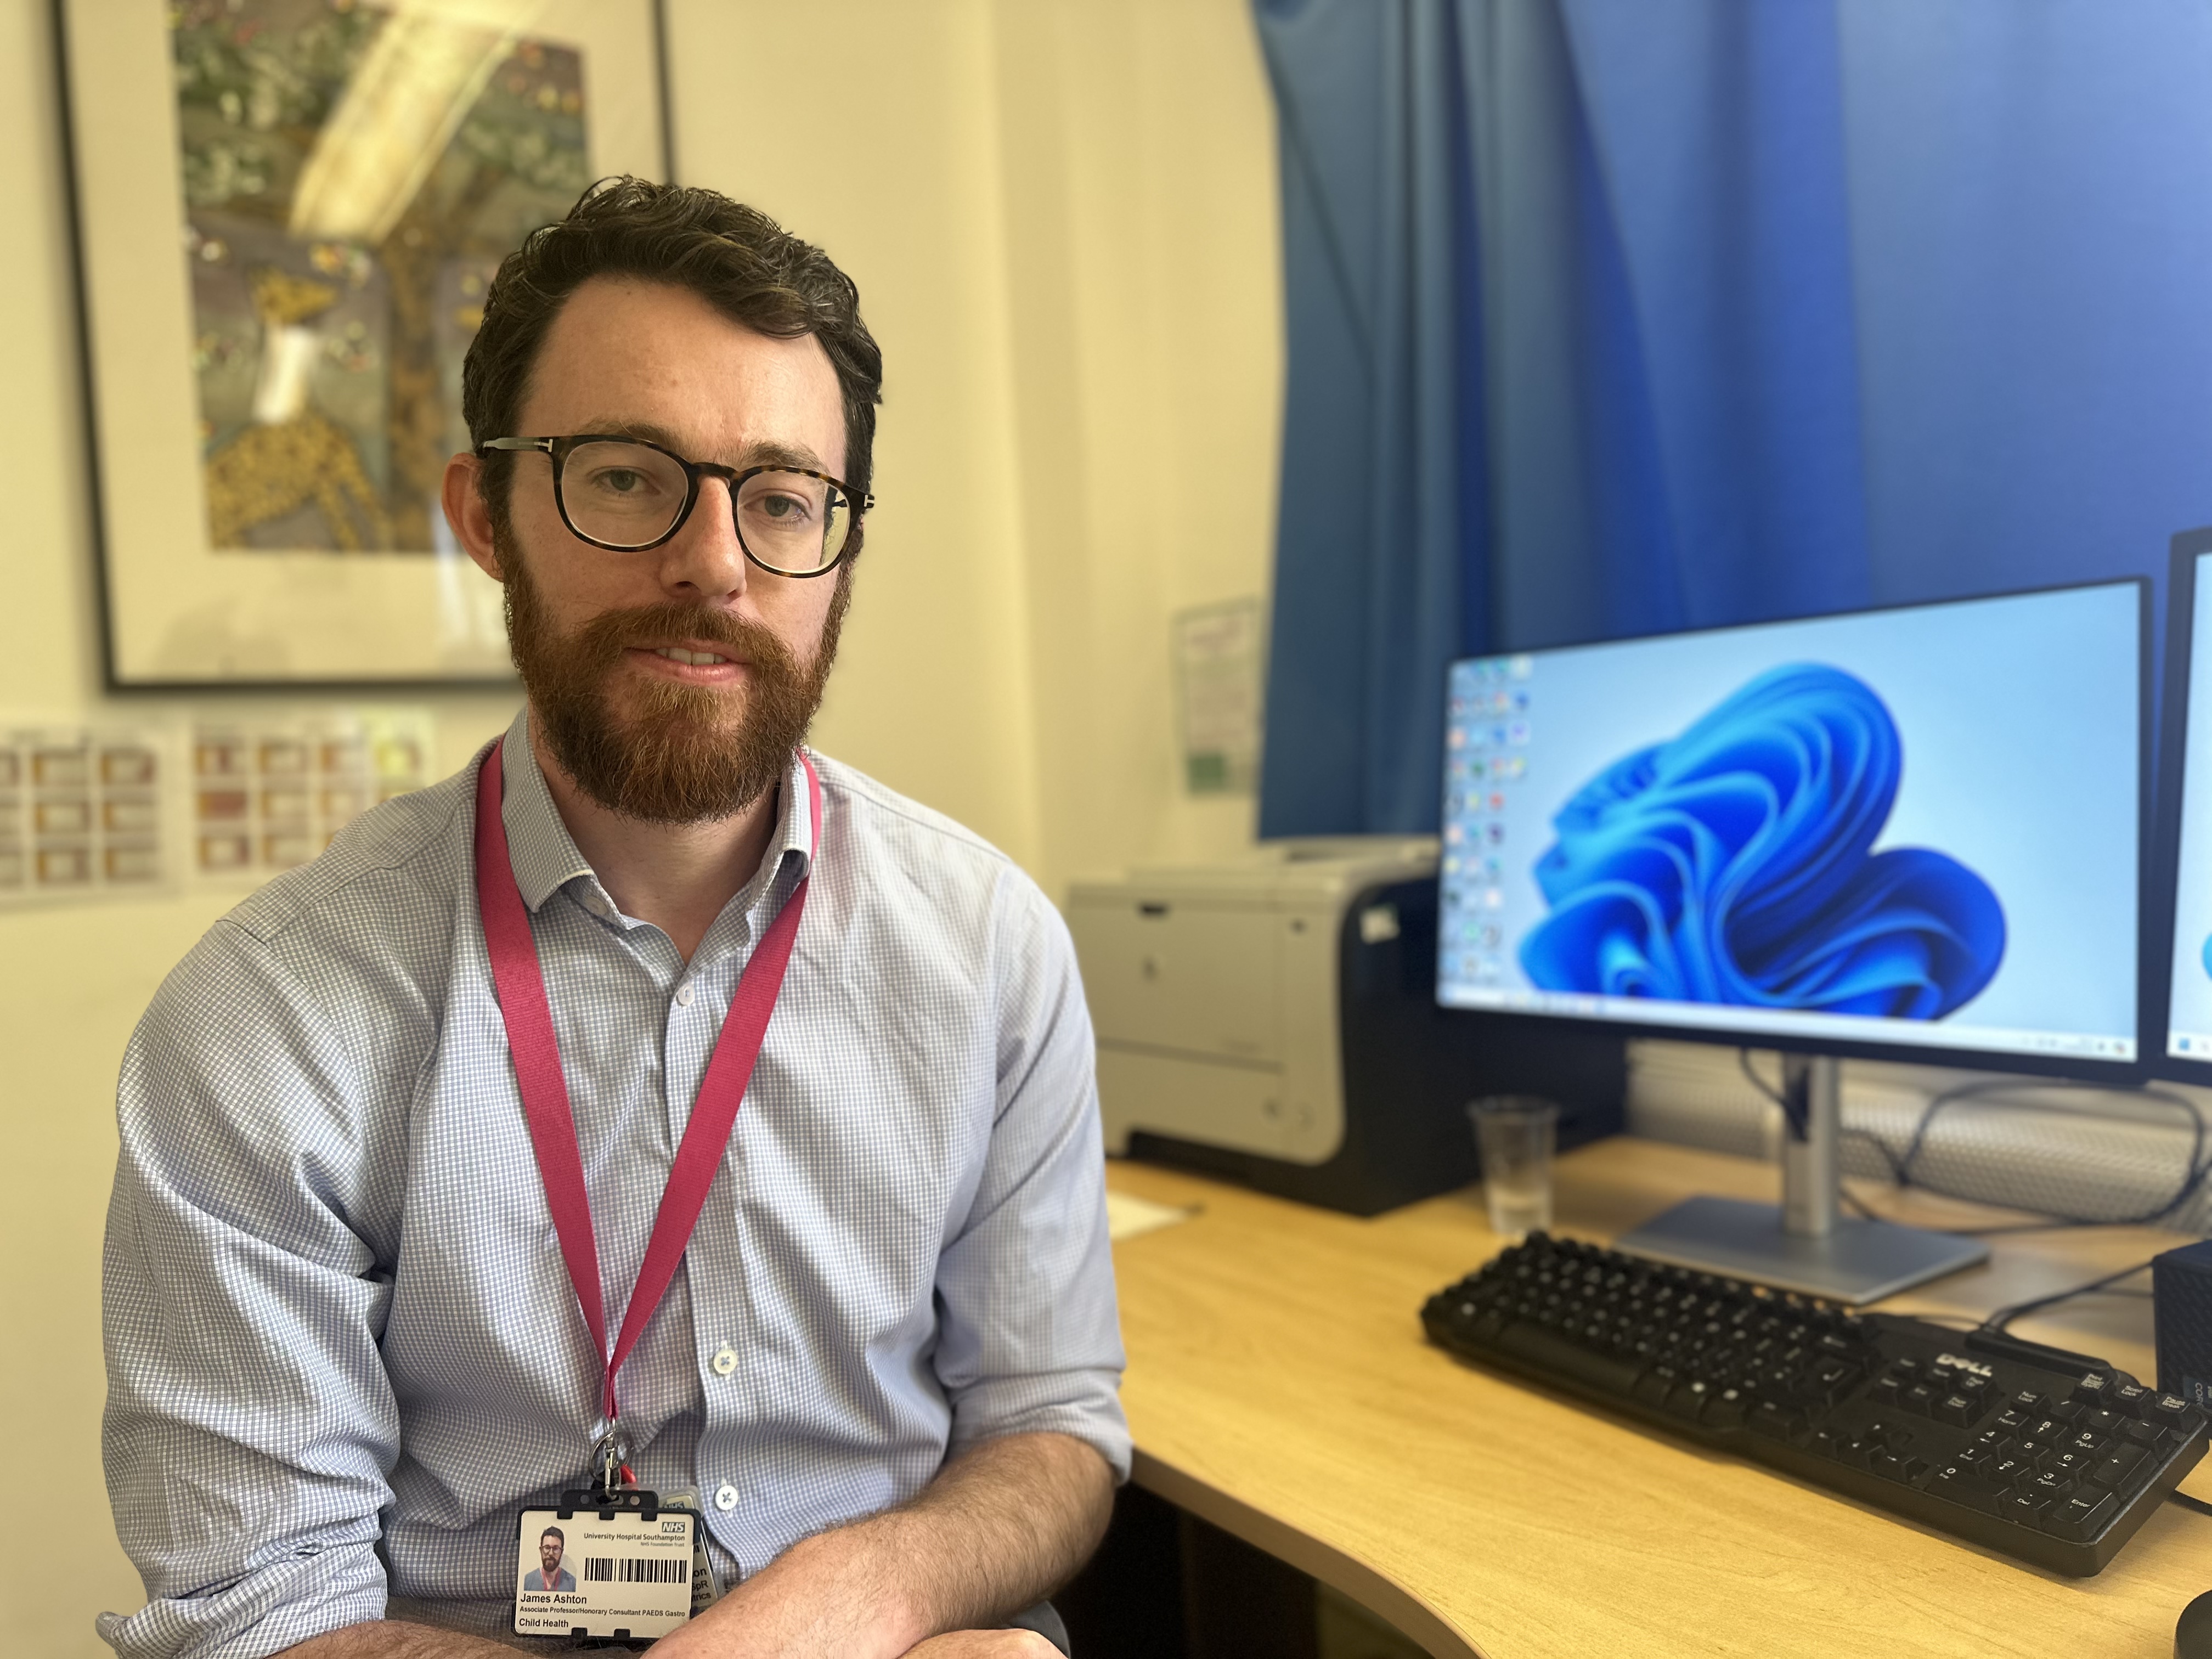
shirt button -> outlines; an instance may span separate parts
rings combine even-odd
[[[732,1374],[738,1366],[738,1356],[732,1348],[725,1345],[714,1354],[711,1363],[714,1370],[720,1376],[727,1376]]]
[[[719,1510],[728,1511],[733,1510],[738,1504],[739,1494],[734,1486],[726,1483],[717,1489],[714,1496],[714,1501]]]
[[[675,999],[679,1005],[689,1006],[693,1000],[693,991],[690,984],[688,981],[678,985],[675,992]]]

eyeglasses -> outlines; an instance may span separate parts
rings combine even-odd
[[[772,574],[797,577],[819,576],[834,569],[848,549],[853,521],[875,501],[825,472],[772,465],[742,469],[687,459],[648,441],[610,434],[582,434],[562,437],[509,437],[487,441],[474,450],[480,459],[489,452],[543,452],[550,458],[556,507],[567,529],[587,544],[612,551],[641,551],[663,545],[685,525],[699,497],[702,478],[720,477],[729,488],[735,532],[748,560]]]

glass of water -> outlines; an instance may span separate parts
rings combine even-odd
[[[1533,1096],[1499,1096],[1472,1101],[1467,1109],[1476,1133],[1491,1231],[1516,1241],[1530,1231],[1549,1229],[1552,1220],[1552,1167],[1559,1109],[1553,1101]]]

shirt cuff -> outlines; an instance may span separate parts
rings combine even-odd
[[[384,1618],[387,1582],[372,1545],[364,1543],[332,1547],[310,1555],[294,1555],[199,1594],[155,1600],[134,1614],[100,1613],[95,1620],[98,1632],[122,1659],[261,1659],[327,1632]]]

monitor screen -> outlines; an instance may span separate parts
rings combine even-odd
[[[2107,1067],[2136,1060],[2142,766],[2142,584],[2132,581],[1461,660],[1449,673],[1437,1000],[1448,1006],[1598,1020],[1751,1043],[1955,1051]],[[2206,981],[2199,1030],[2212,1035],[2212,981]],[[2201,896],[2212,919],[2212,866]]]
[[[2212,834],[2212,552],[2191,550],[2177,562],[2174,601],[2188,605],[2186,635],[2177,639],[2177,666],[2185,651],[2186,683],[2179,711],[2180,717],[2179,786],[2180,821],[2172,889],[2174,902],[2166,1044],[2167,1057],[2212,1064],[2212,860],[2202,853]]]

